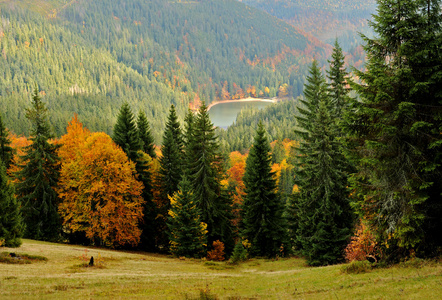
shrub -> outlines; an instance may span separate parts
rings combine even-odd
[[[354,236],[351,238],[351,242],[348,244],[345,250],[345,257],[348,262],[357,261],[362,261],[370,259],[376,262],[381,255],[380,249],[374,235],[371,230],[362,219],[356,228]]]
[[[213,247],[214,249],[208,252],[208,256],[206,257],[210,260],[219,261],[224,261],[225,257],[223,256],[225,255],[224,250],[224,243],[218,240],[213,242]]]
[[[239,262],[241,262],[247,260],[247,251],[242,242],[240,241],[236,243],[231,257],[231,262],[235,264]]]
[[[371,270],[372,268],[372,264],[369,262],[365,260],[366,261],[353,261],[350,263],[342,266],[341,268],[341,272],[349,274],[356,274],[365,273]]]

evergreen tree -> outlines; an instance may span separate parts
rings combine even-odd
[[[195,202],[201,212],[201,220],[208,225],[208,242],[211,246],[213,241],[220,240],[225,244],[226,252],[230,252],[234,248],[231,224],[232,215],[230,199],[222,188],[220,183],[223,172],[222,158],[219,152],[219,145],[213,124],[210,119],[205,102],[199,109],[198,113],[191,124],[191,131],[187,132],[186,160],[188,163],[189,179],[191,183],[195,198]]]
[[[185,175],[179,185],[179,190],[174,193],[173,197],[170,197],[171,205],[169,212],[169,217],[167,225],[169,229],[170,247],[171,252],[176,256],[197,257],[204,256],[205,248],[207,242],[206,232],[207,234],[206,224],[201,222],[200,213],[195,202],[189,181]]]
[[[243,226],[242,232],[243,238],[247,239],[251,244],[250,254],[258,256],[274,257],[279,254],[282,246],[287,246],[286,235],[286,223],[282,216],[284,208],[284,206],[276,191],[276,181],[274,174],[271,170],[271,157],[270,153],[271,149],[264,126],[261,121],[259,122],[252,148],[250,150],[246,163],[246,168],[244,178],[245,190],[246,194],[244,200],[241,210]]]
[[[153,202],[152,185],[152,175],[148,163],[149,159],[144,157],[143,153],[143,148],[145,141],[141,140],[141,136],[145,137],[148,136],[148,127],[147,118],[144,123],[143,112],[140,113],[141,125],[142,131],[136,128],[134,116],[130,108],[128,103],[125,102],[120,109],[116,124],[115,123],[113,138],[114,142],[121,147],[131,161],[135,162],[136,171],[138,178],[144,185],[142,196],[144,200],[143,209],[143,221],[140,226],[142,230],[140,247],[147,251],[153,251],[156,245],[155,238],[156,235],[155,228],[156,208]]]
[[[12,186],[8,181],[8,178],[6,174],[6,169],[2,161],[0,159],[0,246],[11,247],[19,247],[21,244],[21,239],[24,230],[24,226],[21,214],[19,208],[19,204],[15,198]]]
[[[61,224],[57,210],[58,198],[54,189],[57,185],[60,167],[59,158],[56,153],[60,145],[53,144],[48,141],[52,136],[47,120],[47,110],[45,105],[41,100],[38,89],[35,88],[32,98],[32,107],[26,111],[26,116],[31,122],[33,126],[31,130],[31,138],[32,144],[28,146],[24,149],[25,155],[21,157],[21,168],[16,174],[18,182],[16,191],[18,198],[22,205],[22,213],[26,226],[25,237],[44,240],[54,240],[58,239],[61,231]]]
[[[158,242],[163,245],[168,245],[168,237],[166,233],[167,229],[166,223],[168,212],[170,209],[170,197],[172,196],[178,191],[183,172],[183,138],[178,118],[176,114],[175,108],[172,104],[170,108],[168,119],[163,137],[163,143],[161,147],[162,156],[159,159],[160,166],[158,174],[160,204],[159,213],[159,217],[157,220],[158,234],[159,232]]]
[[[126,101],[121,107],[118,115],[116,124],[114,125],[113,136],[112,138],[116,144],[120,146],[127,155],[129,159],[136,163],[139,158],[139,155],[138,151],[141,150],[141,144],[138,131],[135,123],[134,116],[129,105]]]
[[[339,132],[336,124],[330,99],[326,92],[325,80],[319,70],[316,63],[313,62],[305,91],[315,91],[315,93],[307,93],[304,102],[306,109],[300,110],[299,124],[300,130],[296,132],[303,138],[300,143],[298,162],[298,168],[296,172],[295,180],[299,188],[299,192],[293,195],[293,205],[295,216],[296,244],[300,249],[302,254],[306,256],[310,265],[326,265],[336,263],[343,259],[343,250],[351,233],[352,223],[352,217],[348,195],[346,190],[347,178],[345,171],[347,167],[347,162],[341,151],[341,146],[337,139]]]
[[[4,124],[2,118],[1,113],[0,115],[0,161],[3,161],[4,165],[8,169],[12,161],[13,155],[13,150],[10,146],[11,141],[10,141],[8,137],[9,133]]]
[[[168,197],[173,195],[178,189],[178,185],[181,180],[183,169],[183,136],[175,109],[175,108],[172,104],[163,137],[163,143],[161,148],[162,156],[159,160],[160,164],[159,176],[161,187],[161,197],[164,202],[168,202]],[[166,212],[171,208],[167,205]]]
[[[342,114],[342,110],[348,106],[348,95],[350,91],[347,80],[348,74],[344,66],[345,62],[345,57],[339,44],[336,39],[334,46],[332,54],[332,59],[328,61],[329,63],[329,69],[327,72],[327,77],[330,81],[329,86],[329,95],[331,98],[331,104],[335,112],[336,117],[340,118]]]
[[[141,142],[141,150],[143,151],[147,154],[152,158],[156,158],[156,155],[154,145],[154,140],[152,135],[150,126],[147,118],[144,112],[142,111],[138,114],[137,124],[139,139]]]
[[[143,206],[143,220],[140,225],[142,232],[140,238],[140,246],[143,250],[148,251],[152,251],[156,250],[156,236],[157,236],[155,220],[157,216],[157,207],[153,201],[152,184],[152,174],[150,169],[150,165],[152,158],[142,151],[139,151],[139,157],[135,165],[136,171],[138,175],[138,179],[142,182],[144,187],[141,195],[144,201]]]
[[[378,2],[378,10],[371,25],[378,36],[372,39],[364,37],[368,62],[366,72],[356,72],[362,83],[354,85],[361,98],[361,102],[356,102],[354,112],[347,114],[346,121],[347,130],[352,136],[352,140],[360,145],[355,153],[359,160],[359,171],[354,177],[353,187],[356,194],[365,195],[357,204],[360,215],[368,216],[371,223],[377,231],[379,241],[389,246],[387,252],[394,253],[394,258],[400,257],[399,252],[406,256],[410,248],[424,255],[435,255],[442,245],[442,238],[440,238],[442,205],[440,201],[442,192],[441,152],[442,105],[442,67],[441,0],[405,0],[401,1],[383,0]]]

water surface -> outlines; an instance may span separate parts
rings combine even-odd
[[[243,102],[234,102],[220,103],[214,106],[209,110],[209,114],[211,119],[215,126],[223,128],[226,128],[234,123],[238,114],[243,108],[247,107],[251,107],[259,109],[262,109],[269,105],[273,104],[272,102],[254,101],[245,101]]]

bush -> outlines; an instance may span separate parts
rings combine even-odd
[[[364,261],[370,259],[377,263],[378,259],[377,258],[381,256],[381,252],[374,235],[371,230],[362,219],[356,228],[354,236],[351,238],[351,242],[347,246],[345,250],[345,257],[348,262],[357,261]]]
[[[208,256],[206,257],[210,260],[219,261],[224,261],[225,257],[223,256],[225,255],[224,250],[224,243],[218,240],[213,242],[213,247],[214,249],[208,252]]]
[[[243,241],[240,241],[236,243],[230,260],[231,260],[231,262],[235,264],[239,262],[242,262],[247,260],[247,251],[242,242]]]
[[[356,274],[365,273],[371,270],[373,266],[370,262],[366,261],[352,261],[351,263],[344,265],[341,268],[341,272],[349,274]]]

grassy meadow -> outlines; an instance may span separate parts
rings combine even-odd
[[[360,274],[350,274],[342,272],[343,265],[314,268],[308,267],[303,259],[295,258],[274,260],[256,259],[234,266],[224,262],[212,262],[201,260],[172,258],[167,256],[145,253],[140,253],[42,242],[31,240],[25,240],[20,248],[0,248],[0,299],[80,299],[99,298],[116,299],[120,298],[143,299],[442,299],[442,266],[440,261],[414,261],[383,269],[376,268]],[[95,266],[88,266],[90,256],[94,256]],[[22,258],[9,258],[10,251],[15,253]]]

